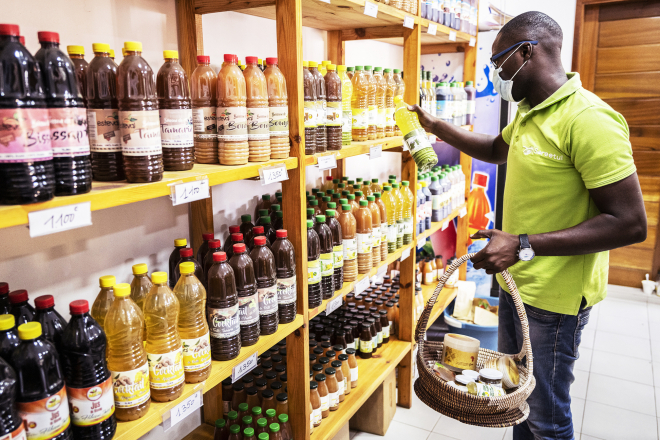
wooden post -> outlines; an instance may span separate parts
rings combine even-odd
[[[345,44],[342,38],[342,31],[341,30],[337,31],[327,31],[327,54],[328,58],[332,63],[337,65],[341,65],[345,64]]]

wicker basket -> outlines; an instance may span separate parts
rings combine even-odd
[[[523,345],[520,353],[513,355],[520,372],[520,387],[502,397],[478,397],[461,391],[449,385],[433,372],[435,362],[440,361],[443,349],[443,343],[439,342],[426,341],[425,337],[428,320],[438,296],[447,280],[460,266],[475,254],[467,254],[457,260],[447,268],[425,308],[417,325],[415,338],[418,345],[417,358],[419,377],[415,382],[414,387],[416,394],[426,405],[443,414],[465,423],[486,427],[503,427],[512,426],[523,422],[529,414],[529,408],[526,401],[536,385],[533,373],[533,361],[528,322],[524,306],[515,284],[508,271],[501,272],[514,301],[522,325]],[[481,369],[488,360],[498,358],[504,354],[480,348],[476,368]],[[522,362],[525,357],[526,363]]]

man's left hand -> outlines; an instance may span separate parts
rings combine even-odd
[[[489,243],[480,251],[471,258],[474,269],[485,269],[487,274],[493,274],[498,273],[514,265],[518,260],[518,251],[520,246],[519,237],[499,230],[491,229],[493,230],[481,230],[470,237],[473,239],[481,239],[486,238],[490,239]]]

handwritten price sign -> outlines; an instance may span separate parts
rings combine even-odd
[[[327,303],[326,312],[327,316],[333,312],[341,306],[343,302],[343,298],[344,297],[340,296],[332,300]]]
[[[171,195],[173,206],[175,206],[200,200],[210,197],[209,182],[208,178],[205,178],[190,182],[176,184],[171,187]]]
[[[92,225],[91,216],[91,202],[81,203],[28,213],[29,227],[30,237],[37,237],[82,227]]]
[[[329,155],[319,156],[317,160],[319,170],[328,170],[332,169],[337,168],[337,164],[336,157],[334,154]]]
[[[259,169],[260,178],[262,186],[274,183],[283,181],[288,180],[288,175],[287,170],[285,164],[280,164],[270,167],[266,167]]]
[[[171,415],[170,428],[174,426],[191,414],[196,410],[201,407],[201,400],[202,402],[201,394],[201,390],[189,397],[182,402],[171,410]]]
[[[368,276],[366,276],[361,279],[355,283],[354,287],[354,291],[355,295],[357,295],[361,293],[368,288],[370,284],[370,280]]]
[[[257,366],[257,354],[256,352],[236,366],[232,370],[232,383],[235,383],[254,368]]]

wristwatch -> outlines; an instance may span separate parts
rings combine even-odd
[[[530,261],[534,258],[535,254],[529,242],[528,234],[519,234],[520,247],[518,256],[521,261]]]

